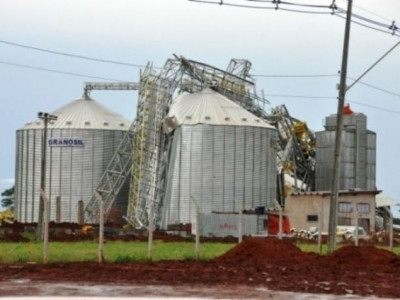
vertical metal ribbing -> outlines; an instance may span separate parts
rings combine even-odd
[[[52,160],[53,149],[50,147],[49,151],[47,156],[50,162],[45,164],[47,165],[49,170],[47,171],[49,175],[48,180],[49,183],[46,191],[48,196],[48,210],[47,212],[49,216],[49,220],[51,220],[51,210],[52,204],[51,206],[52,200],[51,202],[52,196],[52,173],[53,169],[52,166],[53,158]],[[53,129],[48,129],[49,134],[51,139],[53,133]],[[47,140],[46,143],[47,145]]]
[[[190,157],[189,158],[190,162],[189,166],[189,199],[186,201],[188,201],[189,211],[189,219],[192,219],[192,215],[191,217],[192,211],[192,202],[190,199],[192,196],[192,169],[193,171],[192,165],[193,163],[192,158],[193,140],[193,133],[191,130],[190,139],[190,144],[189,153]],[[185,132],[182,132],[182,136],[183,134]]]
[[[236,158],[236,125],[234,128],[234,135],[233,133],[234,140],[233,145],[234,149],[233,160],[233,182],[232,186],[233,190],[233,199],[232,203],[233,203],[232,211],[235,211],[236,195],[235,191],[236,179],[236,162],[235,164]]]
[[[179,144],[180,142],[179,149],[179,168],[178,173],[179,171],[178,194],[178,210],[177,208],[178,214],[178,220],[181,220],[180,217],[181,208],[180,207],[181,203],[183,200],[181,196],[181,192],[182,186],[181,187],[182,173],[182,140],[183,136],[182,131],[182,127],[181,129],[181,133],[179,136]],[[176,165],[172,166],[174,168],[175,166]]]
[[[223,130],[223,164],[222,181],[222,211],[225,211],[225,175],[226,171],[225,166],[226,159],[225,155],[226,141],[225,131],[226,129],[224,125]]]
[[[246,128],[244,128],[243,133],[243,180],[242,178],[243,184],[243,188],[242,195],[243,193],[242,205],[240,209],[244,209],[246,206],[246,192],[245,194],[246,188],[246,155],[247,157],[246,148],[246,141],[247,143],[246,136]],[[238,208],[239,210],[239,207]]]
[[[63,185],[63,172],[60,172],[59,179],[58,187],[59,193],[60,198],[61,196],[61,206],[60,204],[61,210],[61,220],[63,220],[65,213],[64,214],[64,209],[63,200],[65,200],[63,196],[63,189],[62,191]],[[64,148],[62,147],[60,148],[59,165],[59,170],[63,170],[63,159],[65,159],[63,153],[64,155]],[[60,131],[60,136],[62,139],[62,131]]]
[[[14,172],[15,170],[15,192],[14,196],[15,210],[15,214],[16,220],[20,220],[20,211],[19,206],[20,208],[19,199],[19,187],[20,183],[19,182],[19,178],[17,177],[19,170],[19,156],[20,152],[19,145],[20,141],[18,132],[17,130],[16,137],[16,141],[15,146],[16,152],[15,167]]]
[[[255,152],[255,133],[257,129],[258,128],[253,128],[252,132],[253,134],[253,142],[252,149],[253,151],[252,156],[252,172],[251,174],[252,178],[251,182],[252,184],[251,188],[252,192],[252,198],[251,206],[254,207],[255,207],[254,201],[255,199],[254,195],[255,185],[255,164],[256,157]]]
[[[28,184],[30,183],[29,178],[29,176],[32,176],[33,180],[31,193],[31,202],[32,200],[31,207],[31,222],[34,222],[35,218],[34,214],[35,200],[35,192],[33,183],[35,182],[35,168],[32,167],[31,174],[29,174],[29,161],[31,157],[30,155],[30,151],[29,151],[31,143],[30,138],[30,132],[28,132],[28,136],[27,155],[28,158],[27,163],[27,171],[26,169],[27,175],[27,182],[26,186],[27,190],[27,195],[29,195]],[[36,130],[35,130],[31,133],[33,133],[33,138],[34,144],[33,142],[33,147],[35,150],[35,136]],[[32,156],[32,160],[33,167],[35,161]]]
[[[262,185],[265,184],[262,179],[262,168],[261,163],[260,161],[260,166],[259,171],[260,169],[258,176],[259,174],[259,179],[260,183],[259,188],[259,202],[261,205],[263,197],[262,196]],[[259,155],[260,153],[260,158],[264,157],[262,156],[264,155],[268,157],[266,153],[263,153],[262,149],[263,141],[263,133],[260,129],[260,148]]]
[[[203,156],[204,148],[204,143],[205,145],[204,137],[205,139],[204,132],[204,126],[200,126],[201,143],[200,148],[201,146],[200,165],[200,199],[200,203],[198,203],[198,204],[200,208],[200,213],[203,209],[204,203],[204,190],[203,183],[204,163],[204,154]]]
[[[69,174],[70,172],[69,179],[69,218],[69,222],[72,222],[72,186],[73,180],[72,176],[73,172],[73,147],[70,147],[70,164],[69,169],[70,167]]]

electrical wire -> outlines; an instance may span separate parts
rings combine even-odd
[[[289,75],[282,74],[284,75],[272,75],[254,74],[250,74],[251,77],[271,78],[309,78],[328,77],[336,77],[339,75],[337,74],[307,74]]]
[[[352,17],[356,18],[363,21],[385,28],[388,29],[388,28],[387,24],[383,23],[373,20],[370,19],[354,13],[352,13]]]
[[[2,61],[0,61],[0,64],[36,70],[72,76],[110,81],[117,82],[125,82],[128,80],[123,80],[112,78],[103,77],[83,74],[79,73],[69,72],[58,70],[45,68],[34,66],[14,63]],[[322,96],[295,95],[275,94],[266,94],[267,97],[293,98],[314,99],[337,99],[336,97]],[[391,113],[400,114],[400,112],[395,111],[375,106],[369,105],[354,101],[348,100],[346,101],[348,102],[375,109]],[[400,97],[400,94],[394,93],[377,87],[364,82],[359,81],[358,83],[390,94],[395,96]],[[352,79],[351,76],[347,78]]]
[[[55,73],[66,75],[81,77],[110,81],[119,82],[124,82],[127,80],[122,80],[111,78],[95,76],[71,72],[64,71],[39,67],[35,66],[14,63],[2,61],[0,61],[0,64],[30,69]]]
[[[268,97],[272,97],[287,98],[296,98],[313,99],[337,99],[337,97],[321,96],[314,96],[298,95],[294,95],[276,94],[264,94]]]
[[[226,6],[235,7],[245,8],[260,9],[268,9],[275,10],[275,7],[256,6],[246,5],[236,4],[230,3],[226,3],[221,0],[220,2],[211,1],[205,0],[188,0],[188,1],[201,3],[208,4],[222,5]]]
[[[345,9],[336,6],[330,5],[318,5],[301,3],[297,3],[286,1],[250,0],[245,0],[243,1],[262,3],[274,4],[276,6],[256,6],[236,4],[231,3],[220,0],[219,2],[206,0],[187,0],[189,1],[196,2],[229,6],[233,6],[245,8],[266,9],[272,9],[293,12],[297,13],[314,14],[333,14],[340,17],[344,19],[345,17],[341,15],[348,13]],[[352,13],[353,18],[352,22],[365,27],[389,34],[399,36],[400,28],[395,26],[395,20],[393,23],[387,24],[365,17],[359,14]],[[331,11],[315,11],[295,9],[291,9],[283,7],[281,5],[312,8],[316,8],[320,9],[323,8]],[[381,29],[365,24],[366,23],[372,24],[378,26],[386,30]],[[354,20],[354,18],[360,20],[358,21]],[[380,16],[383,19],[388,20],[387,18],[383,18]]]
[[[377,31],[382,32],[387,34],[391,34],[397,36],[399,35],[396,34],[392,34],[394,33],[389,32],[386,30],[384,30],[376,28],[373,27],[362,23],[354,20],[351,21],[351,22],[364,27]],[[346,17],[341,15],[336,14],[334,15],[343,19],[346,19]]]
[[[52,54],[60,55],[82,59],[94,61],[98,61],[102,62],[106,61],[109,63],[116,63],[120,65],[124,65],[134,67],[143,67],[146,65],[132,64],[128,63],[119,61],[114,61],[101,59],[97,59],[92,57],[83,56],[69,53],[51,50],[43,48],[40,48],[28,45],[4,40],[0,40],[0,43],[11,46],[40,51]],[[256,77],[275,78],[302,78],[325,77],[333,77],[338,75],[336,74],[306,74],[300,75],[274,75],[254,74],[249,75]],[[159,67],[155,67],[153,68],[162,69]],[[7,64],[7,61],[2,63]],[[8,63],[11,64],[13,63]]]
[[[393,110],[387,109],[380,107],[367,104],[366,104],[351,100],[346,100],[346,102],[352,103],[362,106],[368,107],[373,109],[380,110],[386,112],[397,114],[399,114],[400,116],[400,112],[399,111],[395,111]]]
[[[331,14],[331,12],[327,12],[317,11],[316,12],[312,11],[298,10],[294,9],[282,8],[280,6],[279,10],[285,11],[298,13],[311,14],[329,15]]]
[[[300,3],[296,3],[285,1],[279,1],[277,2],[269,0],[244,0],[250,2],[270,3],[277,5],[273,8],[277,9],[281,9],[282,8],[278,6],[281,5],[285,5],[302,7],[313,8],[323,8],[330,9],[330,6],[328,5],[320,5],[310,4]]]
[[[216,2],[217,1],[201,0],[188,0],[188,1],[201,3],[227,6],[245,8],[255,9],[274,10],[281,10],[291,12],[303,13],[308,14],[330,14],[330,12],[314,11],[299,10],[283,8],[278,6],[268,7],[270,6],[256,6],[252,5],[236,4],[222,1]],[[256,2],[260,2],[262,1],[258,1]],[[255,2],[257,1],[252,1]]]
[[[127,81],[118,79],[102,77],[83,74],[58,70],[40,67],[20,64],[9,62],[4,61],[0,61],[1,64],[19,67],[24,68],[50,72],[68,75],[88,78],[104,80],[111,81]],[[340,75],[336,74],[298,74],[294,75],[288,74],[251,74],[250,76],[254,77],[265,78],[321,78],[336,77]],[[398,93],[387,90],[362,81],[359,81],[358,83],[365,86],[375,89],[393,96],[400,97],[400,94]],[[354,81],[355,79],[348,76],[347,78]],[[9,42],[6,44],[17,44],[13,43]]]
[[[390,20],[390,19],[380,15],[370,10],[368,10],[353,3],[353,7],[371,14],[382,19],[383,20],[390,22],[393,20]],[[347,2],[347,0],[340,0],[343,2]]]
[[[106,63],[121,65],[131,67],[135,67],[139,68],[146,67],[145,65],[128,63],[119,61],[103,59],[80,55],[63,52],[46,49],[27,45],[17,43],[3,40],[0,40],[0,43],[12,46],[24,48],[53,54],[58,55],[65,56],[82,59],[99,62]]]
[[[391,95],[393,96],[400,97],[400,93],[396,93],[373,85],[362,81],[358,81],[358,84],[361,84],[366,86],[380,91]],[[351,77],[347,77],[347,79],[349,79],[355,81],[356,79]]]

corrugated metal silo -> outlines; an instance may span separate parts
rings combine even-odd
[[[376,133],[367,129],[367,117],[361,113],[353,113],[343,115],[343,129],[341,147],[342,145],[339,184],[339,189],[346,190],[358,188],[364,190],[376,190],[375,174],[376,158]],[[331,190],[331,180],[333,172],[333,164],[335,144],[336,126],[336,121],[337,115],[331,115],[326,118],[325,131],[316,132],[316,190]]]
[[[57,221],[66,222],[77,222],[78,202],[82,200],[85,206],[90,199],[99,180],[122,138],[130,123],[128,120],[106,108],[91,98],[83,97],[68,104],[52,112],[59,118],[55,121],[49,121],[47,134],[46,175],[45,191],[50,200],[50,219],[56,221],[56,203],[58,197],[61,204],[60,219]],[[38,218],[42,151],[42,137],[44,129],[43,121],[39,119],[33,122],[28,123],[21,129],[17,131],[16,144],[16,181],[15,189],[16,219],[21,222],[37,222]],[[116,202],[115,209],[125,213],[126,209],[129,186],[127,185],[122,190]]]
[[[174,101],[165,122],[167,131],[173,131],[173,138],[169,158],[166,192],[162,216],[162,227],[172,224],[193,222],[195,217],[195,209],[193,200],[197,202],[203,215],[215,212],[237,212],[242,209],[249,209],[259,206],[269,206],[276,197],[276,129],[242,108],[225,97],[208,88],[199,93],[180,95]]]

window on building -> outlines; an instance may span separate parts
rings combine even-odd
[[[342,213],[351,213],[352,211],[352,206],[350,202],[339,202],[338,205],[338,211]]]
[[[318,220],[318,215],[307,215],[307,221],[310,222],[317,222]]]
[[[338,225],[347,226],[351,226],[351,218],[345,217],[338,217]]]
[[[357,212],[362,213],[369,213],[370,211],[370,204],[368,203],[357,203]]]

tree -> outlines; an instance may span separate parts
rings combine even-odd
[[[15,188],[14,186],[11,188],[7,189],[3,192],[1,194],[2,197],[1,204],[4,208],[7,208],[13,211],[14,209],[14,196]]]

